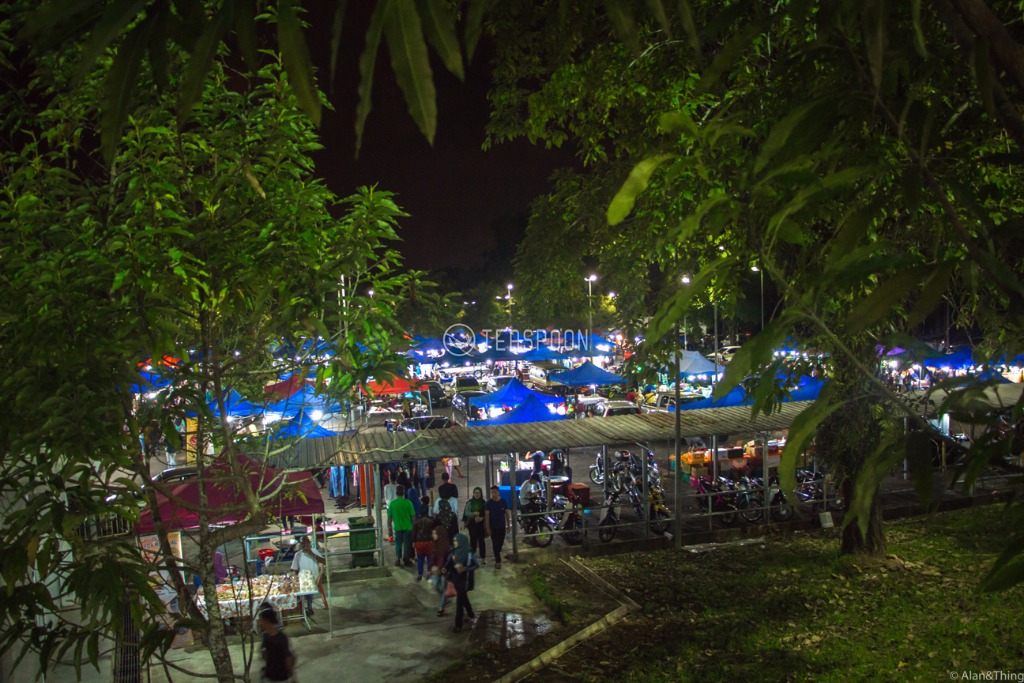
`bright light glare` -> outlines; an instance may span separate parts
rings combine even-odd
[[[319,409],[311,411],[310,416],[312,420],[317,421],[321,420],[323,416],[323,412]]]
[[[691,280],[689,276],[688,275],[684,275],[681,280],[684,285],[690,284]]]

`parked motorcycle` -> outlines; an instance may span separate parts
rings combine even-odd
[[[749,523],[761,523],[764,518],[766,493],[763,480],[756,477],[742,477],[737,485],[737,492],[736,505],[742,518]],[[793,514],[793,508],[788,503],[784,494],[779,486],[777,477],[773,476],[769,481],[767,492],[767,499],[770,503],[769,507],[771,516],[775,521],[784,522],[790,519]]]
[[[589,475],[592,482],[596,484],[603,484],[605,477],[605,473],[604,464],[601,452],[597,452],[594,464],[591,465],[589,469]]]
[[[702,514],[716,513],[716,517],[724,525],[731,526],[735,524],[738,518],[738,509],[736,505],[736,493],[731,487],[731,482],[722,476],[713,482],[710,478],[701,477],[697,478],[697,506]]]

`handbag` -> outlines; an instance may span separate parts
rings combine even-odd
[[[448,581],[444,594],[446,598],[455,598],[457,595],[457,590],[453,581]]]

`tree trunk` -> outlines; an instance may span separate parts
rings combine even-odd
[[[863,555],[875,557],[883,557],[886,552],[886,545],[883,524],[880,494],[876,491],[872,501],[868,525],[866,534],[862,534],[859,525],[855,524],[846,525],[843,529],[840,552],[845,555]],[[845,479],[842,488],[842,495],[847,503],[851,502],[854,488],[852,479]]]

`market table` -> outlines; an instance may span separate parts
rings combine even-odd
[[[218,601],[222,619],[243,618],[248,619],[256,616],[260,606],[265,602],[273,606],[281,616],[282,623],[289,620],[302,620],[308,630],[312,630],[305,613],[301,606],[301,598],[308,595],[314,595],[319,593],[313,574],[308,570],[301,570],[298,575],[266,575],[217,585]],[[204,595],[200,592],[196,597],[196,605],[204,617],[208,617]],[[300,615],[286,619],[283,611],[300,607]]]

